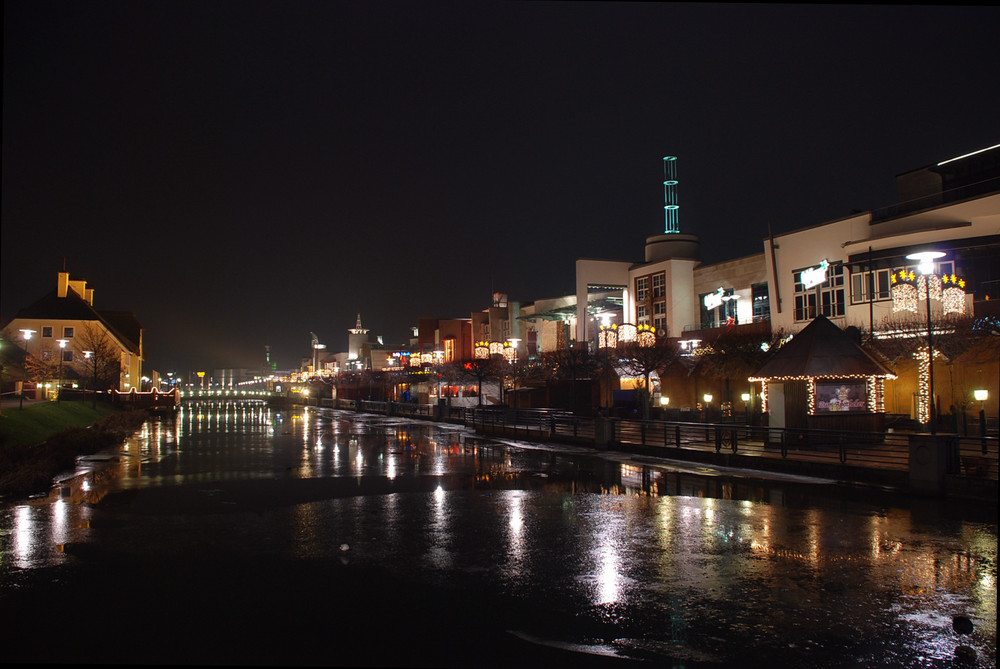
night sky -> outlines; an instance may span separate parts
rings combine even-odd
[[[63,261],[72,275],[89,280],[97,308],[134,311],[145,328],[146,369],[165,371],[260,366],[267,344],[280,368],[294,368],[310,351],[310,331],[333,351],[343,351],[357,316],[389,345],[404,343],[419,317],[457,318],[488,307],[493,290],[524,302],[573,293],[576,258],[643,259],[645,237],[663,232],[662,156],[678,156],[680,230],[699,235],[706,263],[762,252],[769,221],[776,232],[809,226],[895,202],[895,175],[1000,142],[1000,10],[988,6],[774,5],[671,3],[178,1],[60,2],[4,0],[2,263],[2,321],[54,288]]]

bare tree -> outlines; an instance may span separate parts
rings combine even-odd
[[[651,399],[650,378],[651,374],[667,368],[679,358],[681,352],[678,344],[665,338],[657,338],[653,346],[642,346],[636,340],[619,345],[617,369],[633,377],[642,377],[643,383],[639,396],[643,419],[648,421],[650,414],[650,403]]]
[[[94,393],[94,403],[98,391],[117,387],[120,379],[122,365],[121,360],[121,348],[103,327],[89,323],[78,327],[73,340],[74,351],[83,359],[79,364],[83,366],[90,390]]]
[[[702,348],[696,371],[698,375],[724,379],[725,401],[731,408],[730,383],[731,379],[745,379],[754,374],[769,358],[778,347],[783,338],[783,332],[759,331],[743,332],[733,329],[724,332]]]

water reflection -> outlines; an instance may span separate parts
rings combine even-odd
[[[978,630],[969,642],[986,658],[995,647],[997,522],[962,520],[931,504],[905,508],[866,503],[855,494],[822,496],[798,484],[721,476],[556,451],[516,449],[455,429],[413,421],[314,409],[274,411],[262,404],[206,403],[187,405],[175,416],[152,420],[112,456],[81,463],[78,475],[54,488],[48,497],[4,506],[0,520],[0,588],[17,571],[67,562],[66,544],[93,541],[116,553],[137,556],[196,548],[200,536],[235,554],[281,554],[295,558],[371,564],[410,580],[468,584],[471,592],[499,592],[536,601],[577,621],[607,626],[617,644],[657,655],[717,661],[733,660],[742,648],[767,648],[811,666],[842,666],[845,656],[858,665],[877,665],[892,656],[902,665],[948,660],[961,640],[948,631],[952,615],[970,615]],[[114,493],[156,489],[176,491],[161,507],[145,508],[138,494],[119,515]],[[99,533],[90,526],[93,514],[116,520]],[[187,511],[169,506],[184,498]]]

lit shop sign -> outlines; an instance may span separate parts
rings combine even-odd
[[[808,289],[824,283],[827,279],[827,270],[829,266],[829,262],[825,259],[820,262],[818,267],[806,269],[800,272],[800,279],[805,288]]]
[[[712,310],[726,302],[739,299],[739,295],[733,294],[725,294],[725,290],[720,286],[715,293],[706,294],[702,301],[707,310]]]
[[[724,290],[721,286],[716,292],[705,295],[703,302],[706,309],[711,310],[721,305],[723,301]]]

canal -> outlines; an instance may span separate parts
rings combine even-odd
[[[496,441],[455,426],[310,407],[278,411],[256,402],[186,404],[177,415],[152,419],[119,450],[88,459],[46,495],[0,506],[0,656],[7,662],[381,666],[545,666],[798,667],[996,667],[997,508],[906,497],[890,491],[808,478],[729,470],[565,446]]]

